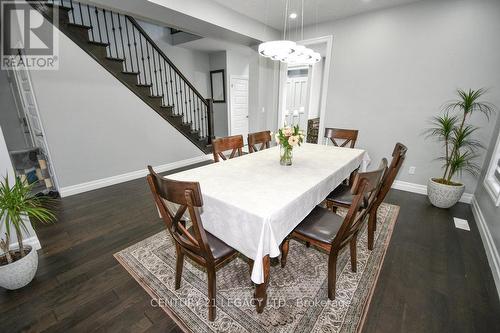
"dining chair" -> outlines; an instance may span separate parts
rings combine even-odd
[[[347,147],[348,144],[350,148],[354,148],[357,140],[358,134],[358,130],[347,129],[333,128],[325,128],[325,132],[324,137],[330,139],[334,146],[341,147]]]
[[[341,217],[327,209],[317,206],[313,210],[292,232],[281,244],[281,266],[285,267],[289,249],[289,242],[290,238],[295,238],[309,243],[329,253],[328,268],[328,296],[331,300],[335,299],[336,269],[338,255],[341,250],[349,244],[350,248],[351,266],[351,271],[356,272],[357,268],[357,259],[356,250],[358,234],[362,227],[366,216],[366,208],[361,207],[371,204],[368,202],[362,203],[367,199],[374,200],[373,194],[379,186],[384,172],[387,167],[387,161],[384,159],[381,164],[381,168],[370,172],[358,173],[355,178],[352,188],[353,200],[345,218]]]
[[[407,150],[406,146],[398,142],[393,149],[392,159],[387,171],[384,175],[381,186],[377,195],[376,199],[373,203],[368,214],[369,214],[368,232],[368,249],[372,250],[374,243],[374,234],[376,230],[376,219],[378,208],[384,200],[392,185],[402,165],[406,156]],[[335,211],[337,207],[349,208],[351,205],[353,200],[353,196],[350,192],[350,187],[342,183],[333,191],[326,198],[327,207]]]
[[[237,252],[231,247],[216,237],[204,230],[199,211],[203,206],[203,201],[199,183],[171,180],[158,175],[151,166],[147,166],[150,173],[147,179],[156,204],[166,228],[174,240],[176,248],[176,263],[175,286],[176,290],[180,288],[184,259],[185,255],[200,265],[206,268],[208,276],[208,321],[213,321],[216,316],[216,270],[230,260],[234,258]],[[187,211],[192,226],[187,226],[183,217]],[[174,211],[168,206],[177,206],[178,208]]]
[[[271,132],[269,131],[264,131],[260,132],[252,133],[248,134],[248,143],[249,153],[257,152],[258,151],[269,148],[270,147],[271,137]],[[260,144],[260,148],[257,147],[258,144]]]
[[[220,158],[224,160],[230,159],[242,155],[242,149],[244,145],[243,140],[243,135],[236,135],[234,136],[230,136],[216,139],[212,141],[212,149],[215,162],[219,162]],[[228,158],[223,152],[232,150]]]

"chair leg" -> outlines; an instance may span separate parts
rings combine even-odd
[[[309,243],[311,242],[305,242],[305,246],[308,248],[309,248],[311,244]]]
[[[184,254],[180,248],[181,247],[176,247],[177,252],[176,263],[176,269],[175,284],[175,288],[176,290],[180,288],[182,275],[184,259]]]
[[[289,249],[289,238],[285,238],[281,245],[281,267],[284,268],[286,264],[287,257]]]
[[[208,276],[208,320],[210,321],[214,321],[216,317],[216,279],[215,268],[213,267],[209,267],[207,268]]]
[[[374,246],[374,238],[376,227],[376,215],[377,211],[375,210],[371,212],[370,212],[369,216],[368,227],[368,248],[369,250],[373,250]]]
[[[333,254],[331,253],[329,258],[328,269],[328,297],[331,301],[335,299],[336,279],[336,274],[337,258],[338,254],[337,253]]]
[[[357,247],[356,249],[357,243],[357,235],[358,234],[354,235],[350,241],[350,250],[351,264],[351,268],[352,272],[356,272],[357,270]]]
[[[254,263],[254,260],[251,259],[250,258],[248,262],[249,268],[249,273],[251,276],[252,272]]]

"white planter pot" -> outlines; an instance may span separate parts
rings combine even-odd
[[[431,204],[437,207],[442,208],[448,208],[454,206],[460,199],[465,190],[465,186],[462,184],[456,186],[452,185],[447,185],[439,183],[435,181],[431,178],[428,182],[427,190],[427,194]]]
[[[22,288],[32,281],[36,273],[38,264],[38,255],[36,250],[29,246],[24,247],[30,249],[29,253],[24,257],[8,265],[0,266],[0,287],[2,287],[11,290]]]

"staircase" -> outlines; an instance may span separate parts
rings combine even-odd
[[[54,17],[58,17],[59,30],[77,44],[107,70],[132,91],[162,117],[205,153],[211,152],[211,142],[214,135],[213,124],[213,105],[211,99],[205,99],[147,34],[135,19],[129,16],[77,2],[72,0],[51,0],[47,1],[27,1],[46,18],[53,22]]]

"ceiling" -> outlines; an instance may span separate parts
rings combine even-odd
[[[384,8],[415,2],[421,0],[304,0],[304,25],[310,25],[322,22],[329,21]],[[285,0],[211,0],[235,11],[259,21],[278,30],[283,30],[285,4]],[[300,24],[301,20],[301,0],[289,0],[289,8],[288,13],[295,12],[299,16],[294,20],[289,19],[293,29],[295,25]]]

